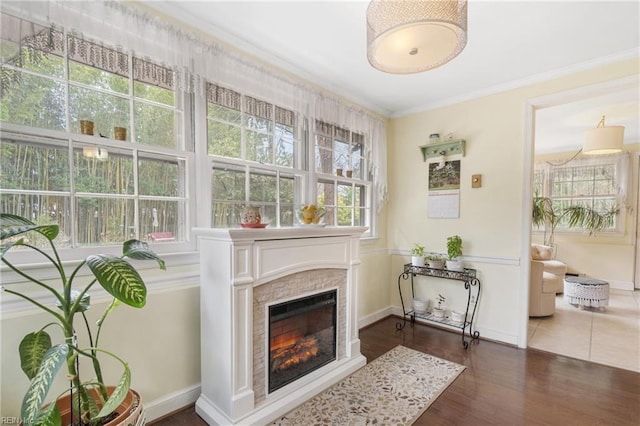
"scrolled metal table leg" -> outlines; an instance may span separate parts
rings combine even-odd
[[[407,280],[409,278],[409,274],[404,272],[398,276],[398,289],[400,297],[402,307],[403,315],[403,320],[401,324],[401,322],[397,322],[395,326],[397,331],[398,330],[402,330],[406,326],[407,318],[407,312],[405,309],[402,293],[401,286],[401,279]]]

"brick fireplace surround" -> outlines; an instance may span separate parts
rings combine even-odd
[[[361,355],[357,324],[357,288],[359,265],[359,239],[366,228],[295,228],[265,229],[194,229],[200,251],[201,285],[201,394],[196,404],[196,412],[210,424],[266,424],[355,371],[366,363],[366,359]],[[267,388],[267,369],[264,362],[268,360],[267,327],[267,314],[269,305],[327,291],[337,289],[337,359],[270,393]]]

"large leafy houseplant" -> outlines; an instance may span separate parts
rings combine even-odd
[[[544,245],[553,246],[555,230],[559,224],[564,222],[568,228],[578,227],[582,228],[592,235],[608,228],[612,226],[616,217],[619,212],[619,208],[615,205],[609,206],[605,211],[599,211],[586,206],[576,205],[572,205],[562,208],[555,205],[549,197],[534,196],[532,210],[532,222],[535,227],[544,229]]]
[[[19,216],[2,213],[0,217],[0,256],[5,265],[19,275],[52,295],[56,306],[49,306],[14,288],[2,287],[4,292],[20,297],[52,316],[54,321],[25,336],[19,346],[19,351],[22,369],[31,381],[22,403],[21,416],[24,424],[58,425],[62,423],[60,411],[55,403],[45,404],[48,392],[58,372],[66,365],[76,420],[85,425],[98,425],[103,423],[123,401],[129,391],[131,374],[127,363],[115,354],[99,347],[100,332],[108,315],[121,303],[141,309],[146,303],[146,286],[135,267],[124,259],[155,260],[161,269],[165,269],[165,263],[145,243],[137,240],[130,240],[123,243],[123,257],[104,254],[90,255],[68,274],[64,268],[54,241],[60,229],[57,224],[39,225]],[[30,275],[27,271],[11,263],[5,255],[10,249],[19,246],[34,250],[43,256],[57,273],[60,286],[56,288],[48,283]],[[93,330],[85,314],[90,306],[89,290],[98,282],[113,298]],[[120,362],[123,367],[123,373],[113,391],[109,395],[103,376],[99,355],[106,355]],[[83,381],[80,376],[78,365],[81,358],[87,358],[93,367],[94,377]],[[51,250],[45,250],[29,242],[29,236],[35,233],[45,238],[49,243]],[[58,326],[65,339],[54,345],[46,328]],[[81,346],[78,339],[76,322],[85,326],[88,338],[88,346]],[[93,276],[85,279],[85,283],[77,285],[76,281],[81,281],[80,270],[87,265]],[[97,400],[91,396],[97,394]],[[82,316],[82,321],[75,320]]]

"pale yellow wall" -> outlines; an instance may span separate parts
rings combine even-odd
[[[513,343],[527,317],[522,309],[521,250],[523,238],[521,224],[524,217],[531,213],[522,209],[523,193],[525,148],[525,109],[528,100],[547,95],[638,74],[638,58],[605,66],[549,81],[392,120],[390,125],[389,150],[389,173],[390,191],[388,237],[390,250],[407,252],[415,242],[423,243],[429,251],[446,252],[446,237],[458,233],[464,240],[464,255],[476,258],[470,265],[478,269],[483,288],[477,325],[486,337]],[[428,143],[429,133],[444,135],[450,132],[457,138],[466,139],[466,152],[461,165],[460,219],[428,219],[427,214],[427,164],[423,162],[419,146]],[[394,256],[389,282],[392,289],[403,262],[408,262],[408,256]],[[482,174],[482,188],[471,189],[471,174]],[[436,290],[442,290],[444,284],[436,284]],[[397,297],[392,294],[393,302],[398,307]]]
[[[367,323],[382,315],[381,311],[385,311],[390,305],[390,298],[391,290],[389,286],[390,266],[390,257],[387,250],[388,245],[388,209],[385,203],[376,219],[377,237],[369,240],[364,240],[361,244],[360,255],[361,253],[360,277],[358,289],[358,318]],[[390,123],[387,121],[387,128]]]
[[[390,306],[390,291],[388,279],[390,272],[390,258],[387,251],[388,244],[387,237],[387,210],[384,206],[381,212],[377,219],[378,223],[378,238],[362,242],[360,250],[361,254],[360,277],[358,289],[358,319],[370,317]]]

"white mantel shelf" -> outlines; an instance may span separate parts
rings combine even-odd
[[[294,227],[249,229],[241,228],[223,229],[195,228],[191,231],[197,238],[200,255],[201,325],[201,394],[196,404],[196,412],[210,424],[266,424],[355,371],[367,362],[360,350],[357,322],[357,295],[360,260],[359,256],[361,235],[368,227]],[[254,389],[254,362],[264,365],[255,354],[262,354],[260,337],[254,351],[254,328],[257,333],[264,329],[254,321],[254,311],[261,308],[254,296],[254,291],[273,288],[275,280],[288,279],[298,273],[320,272],[326,269],[340,269],[346,271],[337,296],[344,306],[344,312],[338,315],[338,325],[343,324],[344,337],[337,339],[342,355],[332,362],[265,396],[262,384]],[[300,281],[288,290],[295,294],[304,294],[307,281]],[[260,369],[255,369],[257,382],[264,382]]]
[[[231,228],[227,229],[211,228],[193,228],[193,233],[198,236],[204,236],[211,238],[236,241],[250,241],[288,239],[301,238],[328,237],[351,235],[360,235],[366,231],[369,227],[302,227],[258,228]]]

